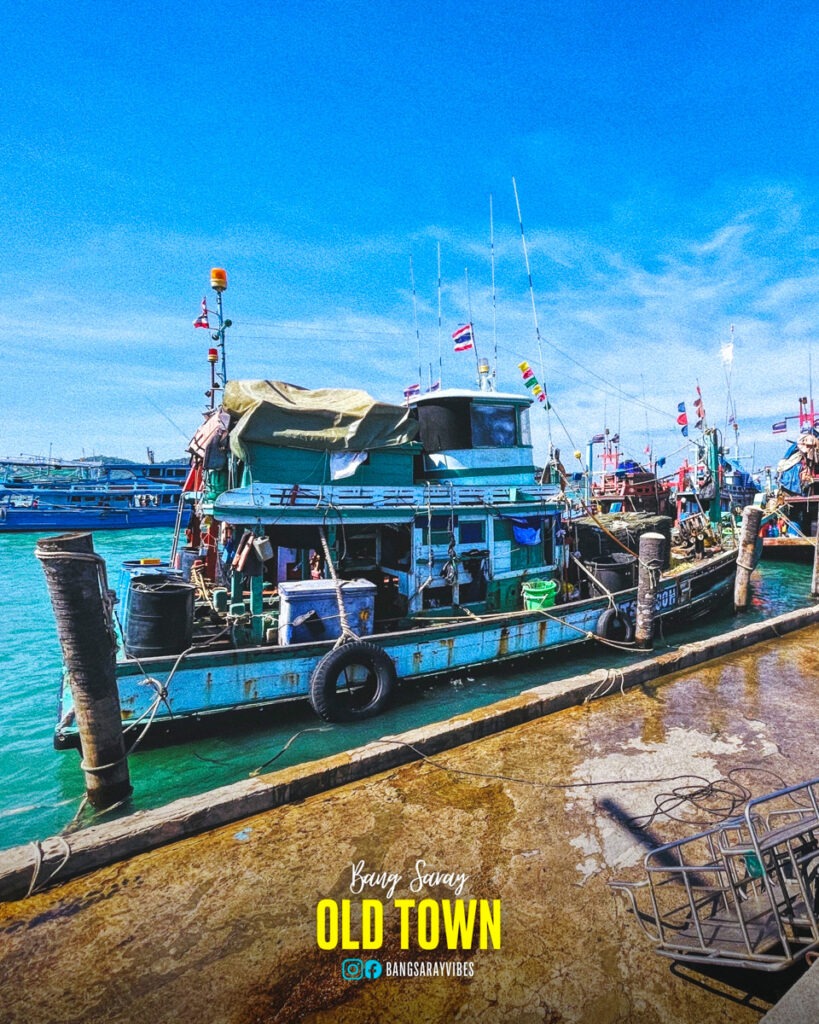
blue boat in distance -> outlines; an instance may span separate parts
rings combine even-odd
[[[159,464],[151,461],[144,463],[114,462],[99,460],[66,462],[61,460],[29,459],[20,458],[3,460],[0,478],[0,532],[38,532],[76,530],[140,529],[150,527],[172,527],[176,523],[188,466],[184,461]]]

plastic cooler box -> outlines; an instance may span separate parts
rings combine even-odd
[[[331,580],[316,580],[281,582],[278,589],[280,601],[278,633],[279,645],[287,645],[339,638],[342,632],[335,583]],[[359,636],[371,635],[373,631],[374,608],[376,585],[364,579],[340,583],[344,606],[350,628]]]

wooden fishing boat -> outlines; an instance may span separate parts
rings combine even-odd
[[[574,559],[576,540],[558,487],[535,483],[528,396],[481,390],[442,390],[412,397],[406,406],[386,405],[359,391],[332,389],[310,391],[274,381],[229,381],[220,408],[212,411],[190,445],[194,466],[187,493],[194,505],[185,540],[166,566],[146,566],[134,561],[125,567],[119,612],[125,648],[116,670],[124,721],[183,727],[205,717],[304,698],[325,719],[349,722],[385,709],[397,683],[501,663],[595,640],[617,646],[632,641],[636,593],[633,558],[606,577],[596,559]],[[657,613],[665,621],[694,618],[731,599],[736,552],[715,547],[662,573],[657,600]],[[62,748],[78,743],[68,681],[63,687],[55,744]],[[601,524],[608,544],[614,532]]]
[[[591,498],[602,512],[644,512],[665,515],[671,514],[671,487],[668,481],[659,479],[656,472],[630,459],[621,457],[616,441],[606,439],[601,453],[602,469],[599,480],[592,481]]]
[[[786,432],[788,419],[798,419],[798,433],[795,441],[791,441],[777,467],[776,486],[767,493],[767,506],[773,513],[763,534],[763,549],[767,558],[810,562],[813,558],[819,512],[819,429],[812,399],[800,397],[798,416],[787,418],[773,425],[774,433]]]

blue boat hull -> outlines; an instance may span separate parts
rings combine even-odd
[[[157,724],[172,724],[176,729],[210,715],[230,715],[243,708],[259,708],[280,702],[308,698],[312,673],[334,644],[333,640],[284,646],[192,651],[183,655],[124,660],[116,667],[124,723],[152,719]],[[610,605],[607,597],[598,597],[541,611],[523,611],[485,616],[368,637],[367,641],[381,647],[394,662],[398,679],[405,680],[442,675],[537,655],[593,640],[601,615]],[[658,616],[665,621],[696,618],[707,613],[713,606],[729,602],[734,580],[736,555],[732,551],[699,568],[662,580],[657,598]],[[54,743],[58,749],[78,745],[69,689],[64,682]],[[634,621],[636,587],[614,595],[617,607]],[[164,692],[159,702],[158,687]]]
[[[174,527],[177,517],[177,506],[163,507],[132,507],[117,509],[53,509],[10,506],[0,508],[0,532],[47,532],[51,531],[141,529],[155,527]]]

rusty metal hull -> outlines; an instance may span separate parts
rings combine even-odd
[[[123,662],[116,668],[124,721],[133,722],[150,713],[156,723],[172,723],[177,727],[203,716],[232,713],[308,696],[311,677],[322,657],[334,646],[333,640],[295,645],[195,651],[176,657],[155,657]],[[369,641],[384,649],[394,662],[398,679],[409,680],[440,675],[537,655],[547,655],[551,651],[594,639],[600,618],[610,605],[608,597],[601,596],[544,610],[475,616],[369,637]],[[662,578],[657,597],[658,616],[668,622],[693,619],[730,600],[735,572],[736,552],[727,552]],[[64,681],[54,745],[61,748],[78,744],[72,712],[70,690]],[[637,588],[629,588],[612,597],[618,608],[633,620]],[[162,702],[153,708],[160,690],[164,695]]]

